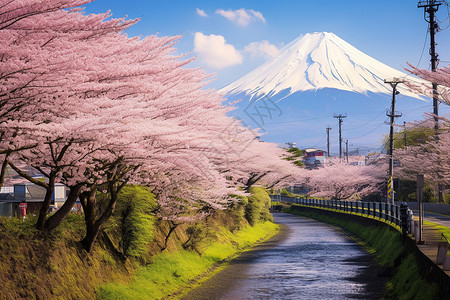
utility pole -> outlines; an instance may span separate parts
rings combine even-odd
[[[349,162],[349,158],[348,147],[348,138],[345,143],[346,145],[346,156],[347,164]]]
[[[339,154],[340,160],[342,157],[342,125],[343,119],[347,117],[347,115],[345,114],[334,114],[333,117],[339,119]]]
[[[438,63],[438,55],[435,48],[436,48],[435,35],[439,28],[435,18],[435,14],[438,10],[440,5],[441,5],[445,2],[441,0],[429,0],[425,1],[419,1],[417,6],[420,8],[424,8],[424,17],[425,21],[429,23],[430,41],[431,71],[435,73]],[[433,103],[434,125],[434,129],[435,133],[434,137],[436,141],[439,140],[438,134],[439,128],[439,124],[438,117],[439,113],[438,108],[439,104],[438,100],[437,83],[433,82],[432,84],[433,92]],[[443,202],[444,198],[443,196],[442,185],[438,183],[438,188],[439,202]],[[426,14],[428,14],[428,20],[426,15]]]
[[[442,5],[444,1],[434,0],[429,0],[425,1],[419,1],[417,6],[420,8],[424,8],[424,17],[425,21],[429,23],[430,39],[430,51],[429,51],[431,58],[431,71],[435,73],[438,63],[438,55],[436,51],[435,33],[439,30],[438,25],[435,18],[435,14],[438,10],[440,5]],[[438,139],[438,135],[437,137],[439,127],[438,120],[439,111],[438,107],[439,105],[438,98],[437,85],[434,81],[432,84],[433,92],[433,110],[435,125],[435,139]],[[428,14],[428,18],[427,18],[426,14]]]
[[[327,133],[327,156],[330,157],[330,138],[329,140],[330,135],[330,131],[332,128],[328,126],[327,127],[326,129]]]
[[[400,93],[396,89],[397,85],[404,81],[395,78],[391,81],[387,80],[384,80],[385,83],[389,83],[393,89],[392,98],[391,108],[390,112],[386,111],[386,115],[390,118],[390,125],[389,146],[389,150],[388,154],[389,158],[389,169],[388,188],[388,192],[387,194],[388,198],[388,202],[392,204],[394,203],[393,175],[393,149],[394,127],[394,122],[396,117],[401,117],[401,114],[395,112],[395,96]]]
[[[407,136],[406,125],[406,121],[404,121],[404,149],[408,148],[407,147]]]

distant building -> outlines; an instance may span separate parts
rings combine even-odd
[[[292,186],[289,187],[289,191],[294,194],[303,195],[305,195],[309,193],[310,192],[310,188],[307,185],[303,184],[302,185],[298,185]]]
[[[11,169],[8,169],[4,187],[1,188],[0,193],[0,216],[7,216],[12,217],[17,216],[21,216],[26,213],[31,213],[40,210],[46,193],[46,189],[42,187],[29,182],[21,177]],[[51,209],[57,209],[66,201],[66,187],[62,184],[56,183],[54,189],[51,201]],[[24,168],[27,174],[35,178],[45,180],[43,176],[30,168]],[[25,210],[23,212],[20,208],[21,203]]]
[[[296,148],[296,143],[294,142],[286,142],[286,143],[288,146],[288,148]]]
[[[304,164],[309,167],[323,165],[325,160],[325,153],[327,153],[327,152],[323,150],[315,149],[309,148],[311,149],[304,149]]]
[[[366,161],[354,161],[356,162],[351,162],[350,165],[361,165],[359,166],[364,165],[366,164]]]
[[[388,160],[388,156],[385,154],[374,152],[372,152],[365,156],[365,165],[370,165],[382,163],[387,161]]]

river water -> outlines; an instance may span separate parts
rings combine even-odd
[[[374,262],[373,257],[365,252],[363,248],[352,240],[340,229],[306,218],[285,214],[275,213],[274,218],[276,222],[283,225],[284,229],[278,237],[257,247],[253,250],[245,253],[237,259],[232,261],[227,268],[189,293],[182,299],[331,299],[377,299],[382,296],[384,280],[377,277],[378,268]]]

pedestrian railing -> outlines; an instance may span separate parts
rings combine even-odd
[[[441,239],[444,241],[438,242],[438,249],[436,261],[436,264],[440,265],[441,264],[444,271],[449,271],[450,269],[450,257],[447,255],[450,243],[449,242],[443,233],[441,233]]]
[[[279,201],[299,205],[326,209],[343,212],[359,214],[363,216],[371,216],[394,223],[396,225],[401,226],[401,219],[400,206],[397,205],[379,202],[346,201],[336,200],[326,200],[314,198],[297,198],[280,195],[272,195],[271,197],[272,201]]]

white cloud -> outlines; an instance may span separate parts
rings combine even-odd
[[[262,14],[261,12],[256,11],[252,9],[246,9],[242,8],[234,11],[230,9],[226,11],[222,9],[219,9],[215,11],[215,13],[221,15],[237,25],[244,26],[248,25],[250,22],[259,20],[260,21],[264,23],[265,23],[265,19]]]
[[[267,58],[271,58],[276,56],[280,53],[279,52],[278,48],[274,45],[270,43],[266,40],[265,40],[261,42],[253,42],[248,45],[244,48],[244,51],[248,52],[253,57],[257,57],[261,56]]]
[[[197,14],[200,16],[204,17],[208,17],[208,16],[204,10],[197,8],[196,7]]]
[[[208,36],[200,32],[196,32],[194,38],[194,51],[198,53],[198,58],[208,66],[218,69],[221,69],[230,66],[242,63],[242,55],[231,45],[226,43],[226,41],[224,37],[220,35],[216,35],[212,34]]]

